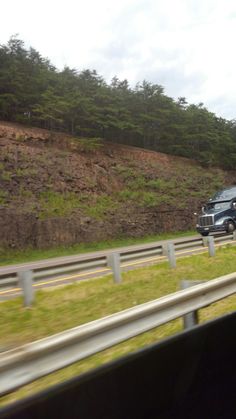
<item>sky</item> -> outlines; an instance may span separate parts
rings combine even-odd
[[[120,80],[127,79],[131,87],[144,80],[164,86],[165,94],[174,98],[185,97],[188,103],[203,103],[209,110],[226,119],[236,119],[236,57],[234,43],[236,36],[236,0],[64,0],[10,0],[6,1],[2,0],[1,9],[0,44],[5,44],[11,36],[17,34],[18,38],[24,41],[26,47],[32,46],[44,57],[48,58],[60,70],[66,65],[79,71],[86,69],[95,69],[109,83],[115,74]]]

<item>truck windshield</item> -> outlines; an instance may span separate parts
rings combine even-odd
[[[230,202],[218,202],[220,203],[215,203],[209,204],[206,206],[206,210],[220,211],[228,209],[230,206]]]

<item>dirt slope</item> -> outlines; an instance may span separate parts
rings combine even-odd
[[[195,221],[193,213],[215,190],[227,185],[236,183],[236,173],[228,173],[218,169],[205,169],[190,160],[127,146],[105,143],[87,143],[63,134],[1,122],[0,124],[0,247],[49,247],[55,245],[102,240],[120,236],[140,236],[164,231],[183,230],[194,228]]]

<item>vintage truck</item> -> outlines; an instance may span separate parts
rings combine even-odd
[[[203,236],[207,236],[210,232],[214,232],[223,231],[229,233],[233,232],[236,227],[236,186],[232,186],[224,189],[216,193],[207,203],[202,209],[202,214],[198,218],[196,226],[197,231]]]

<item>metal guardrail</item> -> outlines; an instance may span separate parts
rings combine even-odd
[[[123,311],[49,337],[0,354],[0,395],[6,394],[24,385],[94,354],[128,339],[143,333],[193,311],[197,310],[228,296],[236,293],[236,272],[192,287]]]
[[[11,289],[15,289],[18,294],[22,292],[19,286],[19,272],[31,270],[33,275],[33,280],[37,287],[41,285],[45,280],[55,282],[55,278],[59,278],[66,274],[72,276],[65,279],[75,280],[77,275],[82,277],[82,274],[88,275],[93,273],[93,270],[97,270],[98,275],[103,275],[112,271],[108,263],[109,256],[117,252],[120,256],[120,261],[122,269],[130,268],[132,265],[136,266],[143,263],[147,264],[156,263],[167,258],[167,253],[166,249],[169,243],[173,244],[177,256],[191,251],[200,251],[206,249],[206,238],[198,236],[190,237],[177,239],[167,240],[161,242],[151,243],[143,245],[137,245],[104,251],[80,255],[55,258],[35,262],[19,264],[14,266],[6,266],[0,268],[0,299],[7,298],[1,290],[5,290],[10,293]],[[235,234],[229,235],[221,235],[213,237],[216,243],[223,244],[230,242],[235,239]]]

